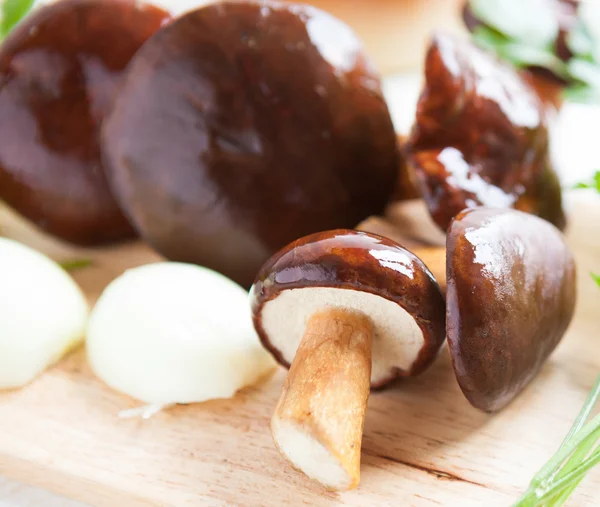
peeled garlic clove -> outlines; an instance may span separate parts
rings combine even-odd
[[[68,351],[83,340],[89,309],[84,295],[72,278],[56,263],[39,252],[12,240],[0,237],[0,390],[21,387],[32,380],[47,367],[57,361]]]
[[[239,286],[224,276],[206,268],[182,263],[161,262],[129,270],[109,285],[101,296],[91,315],[87,335],[87,350],[89,362],[96,375],[112,388],[152,405],[201,402],[210,399],[231,397],[241,388],[254,382],[274,368],[274,362],[261,345],[252,326],[247,293]]]

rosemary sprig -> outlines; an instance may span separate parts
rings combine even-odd
[[[576,419],[567,436],[556,453],[533,478],[528,489],[514,507],[535,507],[542,505],[549,507],[556,507],[563,504],[588,471],[600,461],[600,451],[596,450],[589,456],[590,452],[598,444],[600,437],[600,414],[586,423],[600,396],[600,376],[599,376],[582,409]]]
[[[600,376],[599,376],[584,405],[565,439],[556,453],[533,478],[527,491],[513,507],[561,507],[567,501],[583,479],[589,470],[600,463],[600,414],[587,422],[600,397]],[[575,188],[595,189],[600,194],[600,171],[596,171],[591,181],[578,184]],[[600,274],[590,273],[593,279],[600,288]]]

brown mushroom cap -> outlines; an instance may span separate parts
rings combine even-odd
[[[353,32],[341,22],[317,9],[286,2],[219,2],[188,13],[156,34],[136,55],[104,130],[104,149],[115,194],[143,237],[170,259],[203,264],[224,274],[249,287],[261,265],[275,252],[297,237],[324,229],[355,226],[362,219],[382,211],[395,185],[399,155],[393,126],[376,74]]]
[[[373,339],[371,387],[381,387],[399,376],[415,375],[423,371],[435,358],[444,340],[445,330],[444,314],[445,308],[444,300],[437,283],[430,272],[416,256],[390,240],[367,233],[347,230],[334,230],[305,237],[290,244],[270,259],[262,268],[251,291],[251,298],[254,323],[263,344],[283,366],[289,368],[304,333],[308,318],[318,311],[331,308],[354,310],[369,317],[373,324]]]
[[[426,84],[418,105],[416,122],[410,137],[407,150],[409,161],[413,166],[432,216],[437,224],[445,230],[454,216],[464,209],[478,206],[520,209],[543,217],[561,228],[565,225],[559,182],[549,160],[549,139],[544,106],[533,90],[518,74],[515,69],[497,60],[494,56],[479,49],[468,42],[446,36],[438,36],[433,41],[426,58]]]
[[[486,411],[496,411],[508,404],[536,375],[547,358],[562,338],[573,316],[576,297],[576,284],[574,259],[560,232],[549,223],[534,216],[517,211],[482,208],[461,212],[449,227],[447,253],[447,337],[456,375],[461,388],[472,405]]]
[[[170,16],[163,10],[131,0],[65,0],[38,8],[11,32],[0,48],[0,198],[46,231],[74,243],[91,244],[107,242],[133,236],[133,230],[119,209],[109,190],[103,171],[98,140],[99,128],[108,109],[121,74],[134,53]]]

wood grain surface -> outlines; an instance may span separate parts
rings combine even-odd
[[[340,505],[359,506],[509,506],[526,486],[533,473],[549,458],[568,430],[600,368],[600,293],[587,274],[593,269],[600,270],[600,198],[584,193],[572,193],[569,198],[569,240],[579,263],[579,302],[576,318],[562,344],[527,391],[501,413],[491,417],[470,407],[457,386],[445,349],[431,369],[420,377],[397,383],[388,390],[371,394],[364,435],[361,484],[357,490],[342,494],[329,493],[294,470],[276,452],[267,427],[285,374],[281,369],[261,384],[243,391],[233,399],[173,408],[147,421],[117,419],[118,411],[138,405],[135,401],[112,391],[91,375],[83,350],[76,351],[22,390],[0,393],[0,474],[26,482],[99,507]],[[1,233],[42,249],[57,259],[91,256],[95,264],[73,274],[93,302],[108,282],[130,267],[161,259],[140,242],[95,251],[70,249],[34,232],[4,209],[0,215]],[[587,477],[569,506],[600,505],[600,469]]]

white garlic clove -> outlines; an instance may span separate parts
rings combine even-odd
[[[0,238],[0,390],[20,387],[30,382],[47,367],[60,359],[67,352],[83,340],[89,311],[85,296],[67,272],[56,263],[37,251],[10,239]]]
[[[111,387],[150,405],[163,405],[200,402],[212,399],[232,397],[239,389],[255,382],[274,368],[274,361],[261,345],[252,325],[247,292],[225,276],[206,268],[182,263],[162,262],[129,270],[109,285],[101,296],[92,313],[88,327],[87,350],[89,363],[98,377]]]

